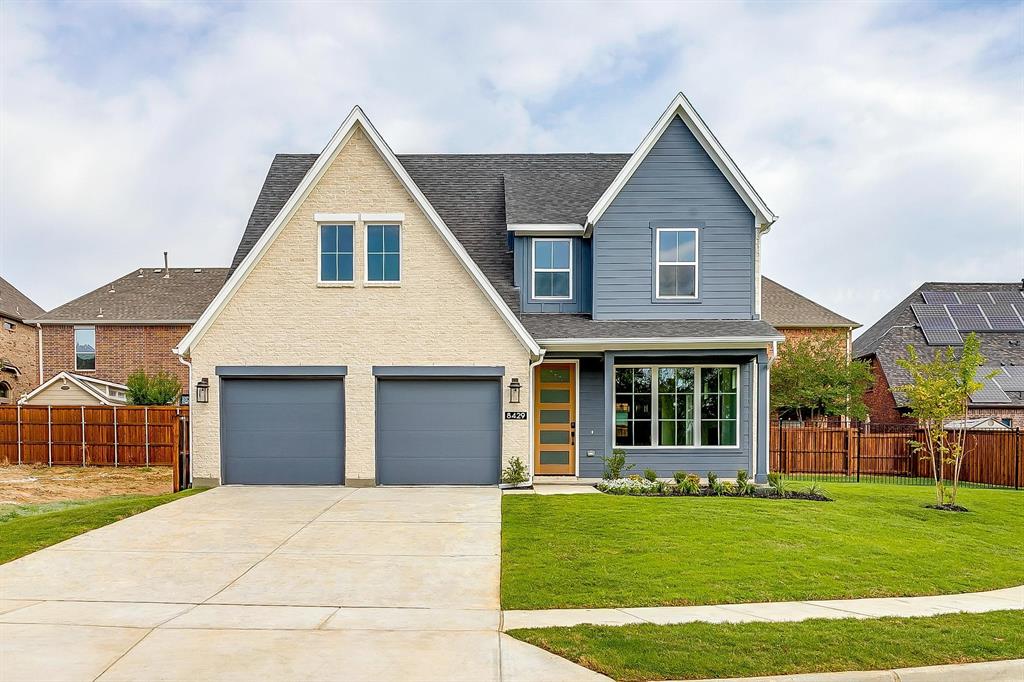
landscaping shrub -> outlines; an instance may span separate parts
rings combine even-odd
[[[516,456],[510,459],[508,465],[502,471],[501,477],[502,483],[514,485],[518,485],[527,481],[528,477],[525,464],[520,457]]]
[[[602,480],[595,486],[598,490],[611,494],[645,496],[701,496],[754,497],[762,499],[799,499],[819,501],[831,501],[825,490],[815,483],[804,488],[791,491],[779,474],[770,474],[770,486],[760,487],[751,482],[745,470],[738,470],[735,483],[728,480],[721,480],[715,472],[708,472],[708,486],[701,487],[699,476],[681,471],[674,472],[674,484],[656,479],[654,470],[646,469],[643,476],[634,474],[624,478]]]
[[[643,473],[643,477],[647,480],[651,482],[655,482],[658,478],[657,474],[655,470],[650,468],[646,468]]]
[[[662,493],[663,489],[659,482],[653,482],[640,477],[629,477],[631,478],[608,479],[600,481],[596,486],[598,490],[609,494],[630,495],[650,495]]]
[[[700,495],[701,489],[699,476],[695,474],[688,474],[679,486],[679,490],[683,495],[692,496]]]
[[[610,480],[621,479],[623,471],[628,471],[634,468],[634,464],[627,464],[625,450],[618,448],[612,450],[611,456],[601,458],[604,465],[604,472],[603,477]]]
[[[736,484],[736,493],[741,496],[750,496],[754,494],[755,486],[749,479],[747,470],[741,470],[743,469],[737,471]]]
[[[682,486],[684,482],[687,477],[687,472],[679,470],[681,471],[674,471],[673,478],[677,486]]]
[[[780,497],[786,497],[788,492],[786,484],[781,474],[775,472],[768,475],[768,486]]]

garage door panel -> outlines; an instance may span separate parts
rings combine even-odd
[[[279,379],[249,379],[233,378],[223,380],[221,406],[223,475],[225,483],[264,484],[340,484],[344,482],[344,388],[341,380]]]
[[[500,467],[501,385],[495,380],[407,379],[381,379],[378,383],[377,418],[377,478],[381,484],[492,484],[498,481]]]

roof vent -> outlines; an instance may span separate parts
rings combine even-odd
[[[104,316],[102,307],[100,307],[97,316],[97,318],[103,318]]]
[[[202,268],[194,268],[193,272],[196,273],[200,273],[202,272]]]
[[[164,259],[164,273],[163,279],[170,279],[170,274],[168,256],[168,251],[163,251]]]
[[[144,277],[144,272],[143,268],[140,268],[137,277],[141,278]]]

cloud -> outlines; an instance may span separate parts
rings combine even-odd
[[[764,272],[849,316],[869,324],[922,280],[1010,280],[1024,273],[1024,102],[1020,74],[1024,62],[1021,4],[969,6],[850,3],[410,4],[259,3],[250,5],[147,2],[143,4],[0,4],[0,271],[48,308],[142,265],[157,265],[164,249],[176,265],[218,265],[229,261],[274,152],[318,152],[354,103],[362,104],[396,152],[538,151],[631,151],[677,90],[685,91],[781,219],[765,240]]]

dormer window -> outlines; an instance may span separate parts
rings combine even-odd
[[[698,230],[694,228],[658,228],[656,232],[655,255],[656,262],[655,283],[657,299],[696,299],[698,292]]]
[[[532,295],[533,299],[552,300],[572,300],[572,240],[564,238],[533,239],[532,275]]]

